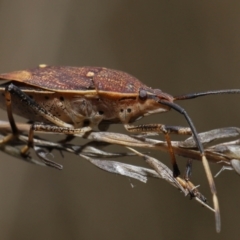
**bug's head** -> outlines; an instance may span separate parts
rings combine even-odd
[[[165,93],[158,89],[152,89],[148,88],[150,89],[140,89],[139,92],[139,99],[140,107],[144,116],[145,116],[157,113],[168,111],[170,110],[170,107],[159,103],[159,100],[165,100],[163,101],[173,102],[174,99],[173,96],[169,95],[170,94]]]
[[[117,119],[118,119],[123,123],[130,123],[140,119],[145,116],[146,116],[168,111],[172,108],[170,107],[160,103],[160,99],[161,99],[168,102],[173,102],[174,98],[170,95],[162,92],[162,91],[157,89],[153,89],[145,87],[146,88],[140,88],[138,92],[138,95],[127,97],[126,97],[119,99],[118,103],[115,109],[117,113]]]

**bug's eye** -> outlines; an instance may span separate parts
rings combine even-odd
[[[143,89],[140,89],[139,94],[139,98],[142,100],[146,100],[147,96],[147,91]]]

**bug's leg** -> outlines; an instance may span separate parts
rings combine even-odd
[[[180,175],[180,171],[178,167],[173,149],[171,143],[170,134],[174,134],[187,135],[191,135],[192,133],[190,128],[181,127],[177,126],[168,126],[160,124],[145,124],[136,126],[127,124],[124,125],[127,131],[134,133],[144,133],[155,132],[164,134],[166,142],[167,142],[168,148],[170,155],[171,159],[171,163],[173,167],[173,176],[176,177]]]
[[[29,149],[33,147],[34,140],[33,138],[34,134],[34,130],[33,129],[34,123],[33,123],[29,130],[28,137],[28,141],[27,146],[26,144],[23,148],[22,146],[21,153],[22,155],[26,155]]]
[[[74,130],[73,125],[64,122],[39,105],[32,99],[26,94],[19,89],[18,87],[13,84],[11,84],[6,87],[5,93],[6,91],[6,97],[7,111],[13,134],[11,135],[16,136],[18,135],[18,130],[12,115],[11,106],[11,95],[14,95],[14,97],[19,99],[26,107],[33,111],[34,114],[41,116],[45,119],[57,126],[55,126],[40,124],[39,131],[41,131],[41,127],[43,132],[51,132],[71,134],[82,134],[84,133],[92,130],[91,126],[78,129]],[[29,140],[27,146],[23,147],[22,150],[22,154],[25,155],[28,150],[32,145],[33,147],[33,133],[37,127],[38,125],[34,124],[33,125],[29,132]],[[96,117],[93,122],[95,125],[96,121],[100,121],[100,117],[98,118]],[[5,144],[6,141],[9,141],[12,137],[6,137],[11,138],[9,139],[3,139]]]
[[[192,171],[192,159],[188,159],[187,161],[185,173],[184,179],[187,181],[189,181]]]
[[[136,125],[125,124],[124,126],[127,131],[134,133],[149,133],[153,132],[158,133],[165,133],[166,131],[170,134],[185,135],[192,135],[192,132],[190,128],[188,127],[175,126],[171,126],[160,124],[148,124]]]
[[[13,84],[9,84],[6,88],[5,92],[9,93],[9,96],[14,95],[14,97],[18,98],[21,103],[25,105],[28,108],[33,111],[33,113],[42,117],[52,123],[58,126],[67,127],[71,128],[73,126],[64,122],[39,105],[25,93],[21,91],[22,90]]]
[[[26,94],[23,92],[18,87],[13,84],[10,84],[10,85],[6,87],[7,91],[12,95],[13,93],[14,97],[16,97],[28,108],[33,111],[33,113],[40,116],[57,126],[62,127],[68,129],[72,129],[75,127],[71,124],[69,124],[63,121],[55,116],[50,112],[46,110],[46,109],[42,107]],[[97,115],[96,113],[96,116],[92,117],[90,124],[89,122],[89,127],[83,127],[90,130],[86,130],[85,132],[91,130],[93,126],[97,126],[99,122],[103,119],[103,116],[101,114]]]
[[[33,148],[34,142],[34,132],[36,131],[41,132],[60,133],[70,135],[80,134],[83,135],[86,133],[91,131],[92,129],[92,127],[87,127],[79,128],[73,129],[75,128],[64,127],[52,125],[49,125],[41,123],[33,123],[29,131],[28,140],[28,144],[21,149],[21,153],[24,155],[27,153],[30,148]]]
[[[180,171],[177,164],[173,148],[172,147],[170,138],[170,134],[187,135],[192,135],[192,131],[189,127],[171,126],[164,125],[160,124],[147,124],[135,126],[126,124],[127,125],[124,125],[127,131],[135,133],[144,133],[155,132],[164,134],[166,142],[167,142],[169,152],[171,159],[171,163],[173,167],[173,177],[179,179]],[[185,184],[182,179],[180,183],[186,187],[183,188],[188,189],[190,197],[190,198],[199,197],[204,202],[206,202],[206,198],[202,197],[204,196],[199,195],[197,190],[189,180],[191,174],[192,160],[188,160],[184,178],[185,182]]]
[[[98,114],[94,115],[96,116],[93,116],[88,126],[80,127],[82,128],[65,127],[53,125],[49,125],[42,123],[33,123],[29,131],[28,140],[28,144],[21,149],[21,153],[24,155],[27,153],[30,148],[33,148],[34,142],[34,131],[43,132],[59,133],[67,135],[66,139],[62,141],[59,142],[64,143],[73,139],[76,134],[84,136],[88,132],[92,131],[93,127],[99,124],[103,118],[103,116]]]
[[[57,133],[66,134],[67,136],[65,140],[59,142],[62,143],[67,143],[65,142],[69,140],[69,141],[73,139],[76,134],[83,136],[87,133],[91,132],[93,128],[102,118],[103,117],[98,115],[93,118],[92,120],[92,124],[91,122],[89,126],[82,127],[82,128],[64,127],[52,125],[48,125],[43,123],[33,123],[29,131],[28,140],[28,144],[21,149],[21,153],[24,155],[27,153],[30,148],[33,148],[34,144],[34,131],[43,132]]]
[[[11,127],[12,133],[8,134],[7,136],[0,140],[0,144],[2,144],[6,143],[10,141],[14,138],[17,138],[19,134],[19,131],[16,125],[12,112],[12,103],[11,94],[6,87],[4,97],[5,95],[5,101],[7,113],[8,119]]]
[[[176,159],[171,143],[170,137],[168,132],[166,131],[167,132],[163,132],[163,133],[165,137],[166,142],[167,142],[169,153],[171,158],[171,162],[173,169],[173,175],[174,177],[178,177],[180,175],[180,171],[178,167]]]

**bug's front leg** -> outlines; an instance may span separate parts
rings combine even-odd
[[[176,159],[172,146],[170,136],[170,134],[186,135],[190,135],[192,134],[191,129],[187,127],[171,126],[164,125],[160,124],[146,124],[134,126],[135,125],[124,124],[126,125],[124,125],[127,131],[134,133],[148,133],[152,132],[156,133],[160,133],[164,134],[166,142],[167,142],[168,148],[170,154],[172,167],[173,167],[173,176],[176,177],[180,175],[180,171],[177,164]]]

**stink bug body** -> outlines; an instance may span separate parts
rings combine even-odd
[[[153,89],[145,85],[132,76],[124,72],[97,67],[49,67],[41,64],[38,68],[31,70],[19,71],[0,75],[0,80],[7,80],[7,83],[3,83],[0,87],[1,98],[0,107],[7,110],[9,120],[12,130],[12,134],[1,140],[2,145],[18,135],[18,130],[11,112],[26,118],[34,123],[29,133],[29,139],[28,146],[21,150],[24,155],[29,148],[33,146],[33,131],[54,132],[69,134],[83,134],[103,124],[107,126],[113,123],[122,123],[129,132],[156,132],[164,134],[167,142],[173,167],[173,173],[176,178],[180,173],[176,162],[169,135],[171,133],[193,135],[197,146],[202,156],[202,160],[213,196],[217,231],[220,231],[220,216],[216,190],[212,175],[201,143],[194,125],[185,110],[173,101],[188,99],[206,95],[224,93],[240,93],[240,90],[227,90],[198,93],[191,94],[174,97],[157,89]],[[184,128],[173,126],[167,126],[159,124],[146,124],[137,126],[129,125],[142,117],[152,114],[169,111],[172,108],[185,116],[190,128]]]
[[[65,123],[74,128],[79,128],[84,126],[87,121],[93,127],[98,125],[99,122],[104,121],[111,123],[128,123],[133,122],[137,119],[150,114],[169,110],[171,108],[162,104],[162,106],[153,99],[146,96],[149,92],[153,97],[162,94],[161,98],[173,102],[173,97],[158,90],[154,90],[144,85],[135,78],[123,72],[103,68],[91,67],[76,68],[72,67],[43,67],[28,71],[21,71],[8,74],[2,74],[0,77],[3,80],[9,80],[23,92],[29,96],[41,107],[48,111],[53,115],[57,117]],[[19,115],[34,121],[49,122],[42,118],[38,113],[33,111],[31,108],[21,107],[21,101],[13,93],[12,100],[13,112]],[[3,94],[5,88],[8,84],[2,85],[0,90]],[[1,101],[1,107],[6,108],[4,101]]]

